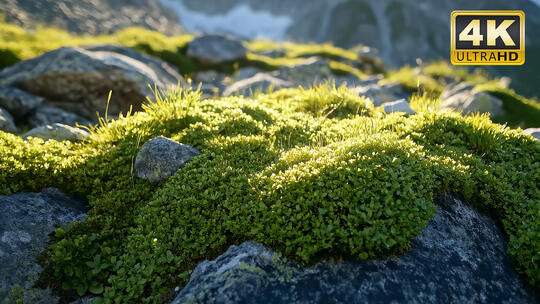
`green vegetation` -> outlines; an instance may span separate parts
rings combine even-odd
[[[51,186],[87,196],[91,208],[87,221],[56,230],[50,247],[43,255],[41,284],[47,284],[68,298],[76,293],[99,295],[98,303],[155,303],[166,300],[174,286],[184,286],[197,262],[220,255],[228,246],[250,239],[260,242],[301,263],[310,264],[328,257],[348,257],[364,259],[398,254],[408,249],[411,241],[435,214],[434,198],[441,193],[457,193],[498,220],[508,235],[508,251],[520,273],[536,288],[540,286],[540,145],[531,137],[492,122],[485,116],[463,116],[453,112],[435,113],[428,111],[409,116],[382,113],[345,88],[322,86],[312,89],[288,89],[257,95],[252,99],[234,97],[201,101],[197,92],[170,92],[140,112],[92,127],[90,139],[77,143],[24,139],[0,131],[0,194],[36,190]],[[151,184],[134,176],[133,159],[143,143],[159,134],[199,148],[204,153],[193,159],[173,177],[161,184]],[[418,109],[429,109],[433,102],[425,95],[414,101]]]
[[[280,67],[302,63],[306,57],[319,56],[329,60],[332,72],[338,75],[354,75],[360,80],[374,73],[384,73],[382,63],[373,58],[358,55],[358,48],[344,49],[328,44],[303,44],[287,42],[280,43],[269,41],[252,41],[244,42],[249,51],[245,59],[216,66],[204,66],[187,56],[187,45],[195,37],[188,35],[169,37],[160,33],[140,28],[128,28],[109,35],[93,36],[75,36],[63,30],[52,28],[38,28],[32,33],[17,26],[8,24],[0,20],[0,69],[22,60],[37,56],[63,46],[77,46],[97,44],[117,44],[133,48],[139,51],[159,58],[177,67],[181,73],[189,78],[197,71],[212,69],[231,74],[241,67],[251,66],[270,71],[275,70]],[[408,91],[422,94],[426,92],[435,100],[450,81],[465,81],[480,85],[477,88],[501,98],[504,102],[505,116],[495,117],[494,121],[508,124],[513,127],[536,127],[540,125],[540,103],[519,95],[509,89],[502,87],[485,72],[479,69],[471,73],[465,69],[453,67],[443,61],[428,63],[415,68],[407,66],[395,71],[389,71],[381,82],[398,81]],[[266,52],[276,52],[276,56],[269,56]]]
[[[90,138],[78,143],[26,139],[0,131],[0,194],[40,190],[45,187],[58,187],[67,193],[87,196],[91,208],[87,221],[56,230],[49,248],[41,256],[44,269],[38,284],[50,286],[65,299],[89,293],[98,296],[97,303],[158,303],[169,299],[171,290],[186,283],[192,270],[201,260],[214,258],[230,246],[246,240],[255,240],[301,263],[311,264],[328,257],[371,258],[399,254],[409,248],[410,242],[435,214],[434,198],[443,193],[454,192],[489,214],[501,224],[508,238],[508,251],[517,269],[536,290],[540,289],[540,145],[530,136],[491,121],[486,115],[463,116],[453,112],[438,112],[439,96],[449,81],[462,80],[476,84],[476,89],[488,92],[504,100],[505,116],[493,118],[495,122],[505,122],[514,127],[540,126],[540,105],[504,87],[481,71],[470,72],[437,62],[414,68],[406,67],[386,74],[381,82],[398,81],[414,94],[409,103],[418,113],[414,115],[386,114],[346,88],[328,84],[309,89],[297,88],[255,93],[253,98],[233,97],[201,100],[199,92],[177,90],[158,94],[155,102],[144,106],[144,112],[132,113],[113,121],[103,117],[97,126],[90,127]],[[186,75],[207,69],[185,55],[191,35],[172,37],[137,28],[125,29],[113,34],[94,37],[77,37],[60,30],[41,28],[31,32],[0,22],[0,68],[63,46],[109,43],[121,44],[158,57],[178,67]],[[356,52],[331,46],[257,41],[246,42],[249,52],[246,59],[211,68],[230,73],[242,66],[255,66],[268,70],[299,63],[306,57],[315,55],[327,58],[334,73],[352,74],[360,78],[381,69],[376,63],[363,62]],[[194,146],[202,152],[165,183],[153,184],[134,177],[134,159],[142,144],[160,135]],[[269,56],[268,51],[275,51],[279,56]]]
[[[449,83],[455,81],[464,81],[475,84],[475,90],[483,91],[495,96],[503,101],[504,115],[492,118],[496,123],[505,123],[512,127],[516,127],[527,128],[540,126],[540,104],[538,101],[524,97],[518,94],[513,90],[502,86],[498,79],[493,79],[484,71],[479,69],[470,73],[465,69],[450,66],[447,62],[440,61],[426,64],[419,67],[413,68],[407,66],[395,71],[390,71],[382,82],[398,81],[406,90],[420,95],[427,94],[429,100],[435,101]],[[432,110],[438,110],[438,104],[437,107],[431,107]],[[413,99],[410,103],[414,103]]]
[[[17,26],[8,24],[0,20],[0,69],[22,60],[34,57],[63,46],[78,46],[98,44],[117,44],[133,48],[139,51],[159,58],[177,67],[183,75],[191,76],[195,72],[209,68],[232,74],[238,67],[253,66],[268,70],[274,70],[284,65],[291,65],[301,63],[306,57],[318,55],[330,60],[332,70],[339,73],[346,74],[350,73],[359,77],[364,77],[366,73],[362,72],[357,68],[340,62],[341,59],[352,62],[360,60],[355,51],[340,49],[329,44],[319,45],[311,45],[287,43],[281,44],[269,42],[245,42],[250,51],[245,59],[218,66],[209,67],[201,65],[186,55],[188,43],[195,37],[188,34],[180,36],[169,37],[157,32],[136,27],[123,29],[111,35],[91,36],[75,36],[63,30],[52,28],[39,28],[32,32],[27,31]],[[285,55],[275,58],[254,53],[265,50],[285,50]]]

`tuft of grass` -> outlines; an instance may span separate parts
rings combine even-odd
[[[409,105],[410,103],[411,108],[417,112],[434,112],[439,110],[440,106],[440,100],[437,93],[423,91],[425,92],[419,92],[413,93],[409,100]]]

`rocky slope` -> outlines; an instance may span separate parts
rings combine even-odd
[[[420,1],[392,0],[324,0],[307,1],[301,0],[285,1],[231,0],[227,1],[211,0],[207,1],[189,0],[159,0],[162,4],[176,10],[183,26],[188,30],[210,33],[231,33],[246,38],[251,38],[259,36],[274,39],[290,39],[298,41],[332,42],[337,45],[347,47],[361,44],[378,49],[380,55],[388,64],[396,66],[414,63],[417,57],[424,60],[447,59],[450,51],[449,26],[451,10],[523,10],[526,15],[527,25],[526,34],[527,60],[525,66],[513,67],[499,67],[491,69],[502,75],[511,76],[514,80],[514,87],[529,95],[540,95],[536,85],[540,80],[537,71],[540,66],[540,61],[535,55],[540,48],[540,41],[534,33],[540,31],[540,6],[529,0],[508,1],[496,0],[469,1],[465,0],[453,1],[424,0]]]
[[[27,28],[34,28],[39,25],[44,25],[60,27],[76,33],[93,35],[110,32],[130,26],[139,26],[170,34],[180,34],[182,30],[175,13],[165,8],[156,0],[93,0],[89,1],[67,0],[41,0],[37,1],[31,0],[2,0],[0,4],[0,14],[4,15],[6,21],[21,25]]]

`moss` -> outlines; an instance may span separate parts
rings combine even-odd
[[[186,284],[189,273],[201,260],[215,258],[231,245],[247,240],[257,241],[300,263],[309,264],[334,256],[364,259],[397,254],[409,248],[409,244],[434,215],[433,198],[440,193],[451,192],[459,193],[476,206],[490,212],[502,225],[509,237],[508,251],[520,273],[537,289],[540,285],[540,247],[538,215],[540,211],[540,146],[530,137],[491,122],[487,116],[462,116],[453,112],[435,113],[424,111],[414,115],[385,114],[367,106],[358,111],[354,108],[365,103],[345,88],[323,86],[313,89],[285,89],[247,99],[237,97],[199,100],[199,93],[175,91],[145,107],[144,111],[92,128],[90,138],[78,144],[34,139],[25,141],[13,135],[0,132],[0,192],[4,194],[56,186],[67,192],[85,194],[92,208],[86,222],[72,224],[69,228],[57,230],[43,260],[42,281],[56,288],[101,295],[105,303],[158,302],[176,286]],[[194,146],[203,152],[164,183],[153,184],[134,177],[132,161],[143,143],[159,134]],[[332,115],[319,111],[326,105],[336,105]]]

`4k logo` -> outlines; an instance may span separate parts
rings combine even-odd
[[[522,65],[525,61],[525,46],[524,35],[525,17],[523,11],[453,11],[451,15],[451,62],[455,65]]]

